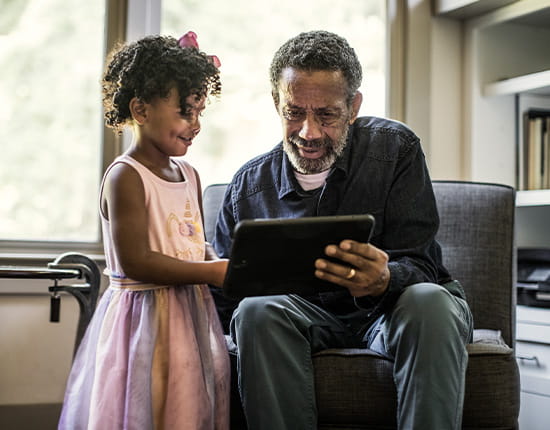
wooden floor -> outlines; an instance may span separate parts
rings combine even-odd
[[[62,404],[33,404],[31,405],[0,405],[0,429],[5,430],[56,430],[59,416]]]

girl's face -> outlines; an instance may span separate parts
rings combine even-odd
[[[142,127],[142,139],[146,139],[161,152],[168,156],[182,156],[186,154],[189,147],[200,130],[200,123],[199,119],[205,107],[205,98],[199,98],[195,95],[191,95],[186,98],[186,102],[187,106],[181,107],[179,95],[177,89],[172,89],[166,98],[158,98],[151,103],[146,105],[147,113],[147,118]]]

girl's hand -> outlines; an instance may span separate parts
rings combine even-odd
[[[205,261],[209,261],[216,260],[219,258],[216,253],[213,247],[209,242],[205,242]]]
[[[218,259],[212,261],[208,263],[209,267],[212,271],[212,279],[209,283],[217,287],[222,287],[227,269],[229,260],[227,259]]]

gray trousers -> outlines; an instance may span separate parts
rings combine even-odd
[[[401,295],[391,313],[379,317],[366,331],[359,334],[353,332],[348,324],[326,311],[296,295],[253,297],[244,299],[233,314],[230,333],[238,352],[238,381],[241,398],[250,430],[317,429],[317,415],[312,354],[322,349],[364,346],[394,360],[394,379],[397,390],[399,429],[438,430],[453,430],[461,427],[465,375],[468,357],[465,346],[471,338],[473,327],[471,313],[465,301],[452,295],[443,287],[428,282],[408,286]]]

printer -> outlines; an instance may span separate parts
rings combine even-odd
[[[517,257],[517,304],[538,307],[550,307],[550,248],[518,248]]]

